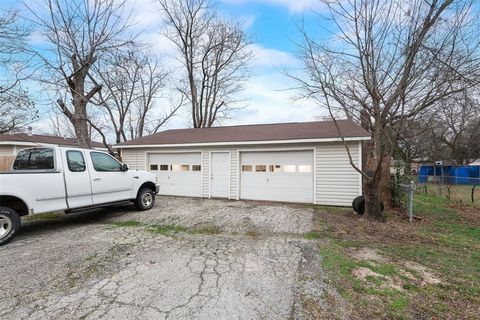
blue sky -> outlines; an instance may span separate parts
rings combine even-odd
[[[255,56],[251,66],[253,76],[248,82],[241,96],[246,102],[246,107],[224,122],[229,125],[252,123],[264,123],[302,121],[312,121],[323,115],[322,109],[311,101],[299,100],[293,100],[299,94],[293,90],[287,90],[294,87],[295,83],[281,72],[282,69],[298,69],[302,64],[296,59],[296,47],[295,42],[300,40],[299,27],[303,18],[309,30],[319,30],[319,17],[315,12],[321,11],[320,0],[223,0],[218,2],[220,14],[227,18],[239,19],[244,22],[245,30],[255,42],[252,48]],[[143,41],[152,43],[154,50],[159,51],[163,56],[167,57],[173,53],[173,45],[161,37],[161,18],[154,0],[127,0],[127,5],[133,9],[138,25],[144,31],[142,35]],[[51,115],[49,109],[42,106],[42,117],[33,127],[38,131],[45,131],[45,124]],[[167,127],[174,128],[188,126],[189,117],[186,112],[173,120]],[[21,9],[21,5],[15,0],[1,0],[0,9],[5,10],[17,8]]]

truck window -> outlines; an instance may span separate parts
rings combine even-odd
[[[38,148],[34,149],[28,149],[22,150],[18,153],[13,165],[13,170],[49,170],[54,169],[53,149],[45,148]]]
[[[73,151],[71,150],[66,152],[67,157],[67,161],[68,167],[71,172],[84,172],[86,169],[84,158],[82,152],[78,151]]]
[[[104,153],[96,152],[91,152],[90,155],[92,160],[93,166],[96,171],[103,172],[114,172],[121,171],[122,165],[122,164],[112,157]]]

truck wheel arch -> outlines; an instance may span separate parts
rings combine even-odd
[[[141,189],[146,188],[150,189],[154,192],[156,191],[156,187],[154,183],[149,181],[150,182],[146,182],[142,184],[139,188],[137,192],[137,196],[138,194],[138,193]]]
[[[28,215],[29,213],[28,207],[26,203],[21,199],[15,196],[4,195],[0,195],[0,206],[4,206],[12,209],[16,211],[20,217],[21,216]]]

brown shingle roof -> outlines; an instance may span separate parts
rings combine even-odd
[[[77,139],[73,138],[66,138],[55,136],[47,135],[43,135],[33,134],[31,135],[23,133],[17,134],[0,134],[0,142],[12,142],[13,145],[16,142],[22,142],[33,143],[48,144],[63,145],[74,146],[78,146]],[[91,147],[96,148],[106,148],[102,143],[91,141]]]
[[[144,137],[131,140],[117,145],[118,147],[127,146],[154,145],[187,144],[201,143],[236,142],[248,142],[263,141],[284,140],[341,138],[341,137],[333,121],[317,121],[319,122],[288,123],[230,126],[206,128],[182,129],[168,130]],[[351,120],[336,120],[344,137],[352,138],[359,137],[370,137],[369,133]]]

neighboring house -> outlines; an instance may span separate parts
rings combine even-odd
[[[350,164],[345,146],[333,121],[318,122],[248,125],[190,129],[168,130],[113,146],[121,150],[122,160],[132,169],[146,169],[156,174],[160,185],[160,194],[199,197],[215,197],[233,199],[265,200],[349,206],[354,198],[362,193],[362,177]],[[337,122],[351,153],[352,160],[361,168],[361,141],[370,139],[369,133],[350,120],[341,120]]]
[[[76,139],[70,138],[66,138],[48,135],[29,134],[25,133],[21,133],[17,134],[0,134],[0,171],[4,171],[10,169],[12,162],[19,151],[26,148],[41,145],[78,146]],[[104,145],[102,143],[91,141],[91,148],[102,150],[106,150]]]

